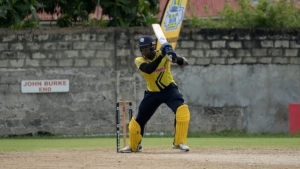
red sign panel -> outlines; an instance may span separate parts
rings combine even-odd
[[[289,104],[289,131],[291,134],[300,133],[300,104]]]

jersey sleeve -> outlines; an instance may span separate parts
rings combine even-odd
[[[143,57],[137,57],[135,60],[135,64],[137,67],[138,68],[139,68],[141,64],[146,62]]]

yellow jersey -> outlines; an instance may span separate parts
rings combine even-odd
[[[170,60],[166,57],[163,57],[163,58],[159,64],[155,71],[154,71],[150,74],[148,74],[144,72],[139,69],[139,70],[146,81],[147,85],[147,90],[151,92],[158,92],[164,89],[169,85],[172,83],[176,84],[171,73],[171,64]],[[135,59],[135,63],[137,67],[138,69],[142,63],[150,63],[154,61],[161,53],[161,52],[162,51],[158,50],[153,60],[150,60],[143,57],[138,57]]]

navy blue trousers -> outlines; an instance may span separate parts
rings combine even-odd
[[[167,87],[163,90],[159,92],[153,92],[145,91],[144,97],[139,106],[137,115],[136,120],[139,124],[141,128],[141,135],[145,134],[144,133],[144,128],[146,124],[150,119],[161,104],[164,103],[176,114],[176,109],[184,103],[184,100],[182,95],[179,91],[177,86],[176,85],[172,83]]]

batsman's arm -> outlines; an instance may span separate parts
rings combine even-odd
[[[149,63],[142,63],[139,67],[139,69],[143,72],[148,73],[146,74],[150,74],[154,71],[155,71],[159,64],[163,58],[165,56],[159,55],[153,62]]]

